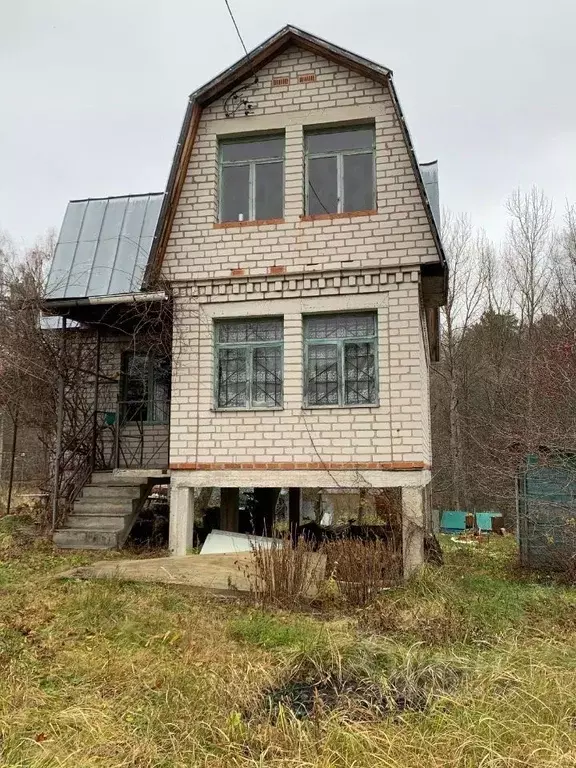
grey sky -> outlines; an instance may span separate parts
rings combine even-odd
[[[188,94],[241,56],[242,50],[222,0],[0,0],[0,229],[8,230],[17,241],[29,243],[51,226],[59,227],[68,199],[163,190]],[[491,237],[500,238],[504,228],[503,202],[513,187],[537,184],[553,196],[560,212],[566,199],[576,202],[576,101],[574,97],[576,8],[574,0],[290,0],[230,0],[249,49],[289,22],[394,69],[395,79],[420,161],[439,159],[441,202],[454,210],[471,212],[474,222],[485,227]]]

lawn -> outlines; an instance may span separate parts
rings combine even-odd
[[[386,592],[374,606],[353,612],[334,607],[297,614],[258,611],[240,602],[166,586],[57,580],[52,577],[61,570],[96,559],[89,555],[56,554],[48,542],[24,537],[14,519],[0,520],[0,766],[35,768],[158,767],[272,767],[499,768],[576,766],[576,590],[517,571],[514,540],[497,538],[478,546],[443,541],[446,566],[426,571],[405,588]]]

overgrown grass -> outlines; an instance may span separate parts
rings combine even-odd
[[[516,571],[514,541],[495,539],[485,545],[467,546],[444,541],[446,567],[427,571],[404,589],[389,591],[375,607],[331,617],[256,610],[245,605],[169,586],[55,580],[52,576],[63,568],[96,559],[90,555],[54,553],[49,544],[21,537],[17,523],[0,523],[0,765],[12,768],[118,768],[181,768],[198,765],[208,768],[369,768],[567,768],[576,764],[576,591]]]

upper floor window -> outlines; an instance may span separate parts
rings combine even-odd
[[[305,367],[305,403],[309,406],[341,406],[377,404],[376,325],[376,312],[326,314],[304,317]]]
[[[248,408],[282,407],[283,369],[283,318],[262,318],[259,319],[223,321],[215,323],[216,339],[216,403],[218,408]]]
[[[165,423],[169,421],[170,395],[170,383],[171,379],[170,362],[168,358],[151,354],[144,354],[128,352],[123,354],[122,363],[122,395],[121,408],[122,420],[126,422]]]
[[[277,136],[262,136],[220,141],[220,171],[219,218],[221,222],[261,220],[279,218],[283,217],[283,186],[284,138]]]
[[[375,208],[374,137],[374,128],[370,126],[353,126],[353,127],[324,130],[309,130],[305,137],[306,161],[306,213],[310,215],[371,210]]]

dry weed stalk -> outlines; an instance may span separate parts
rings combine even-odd
[[[253,562],[246,568],[245,573],[250,585],[250,593],[253,600],[260,605],[274,605],[290,608],[298,606],[302,600],[315,595],[324,576],[325,568],[325,557],[314,551],[312,544],[301,537],[294,543],[290,537],[286,536],[276,540],[269,546],[257,541],[252,542]]]
[[[367,540],[353,538],[336,540],[326,543],[323,550],[327,557],[327,567],[332,579],[337,583],[342,597],[352,606],[362,606],[374,599],[383,588],[397,585],[402,579],[402,564],[401,551],[391,542],[379,539]]]

